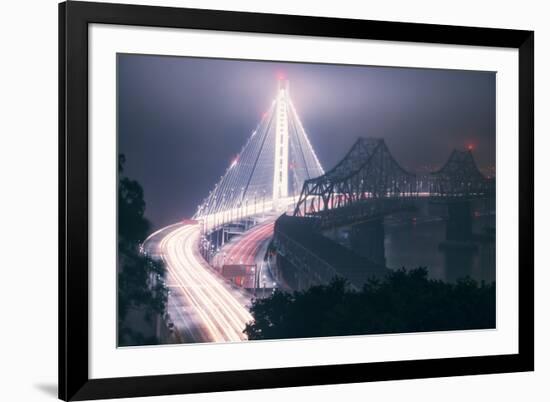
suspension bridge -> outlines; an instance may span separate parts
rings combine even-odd
[[[277,210],[284,210],[295,202],[295,197],[301,192],[304,181],[322,175],[324,171],[314,151],[290,97],[288,81],[279,80],[278,94],[239,154],[232,162],[225,173],[205,200],[198,208],[194,218],[202,222],[205,231],[235,220],[241,220],[250,216],[257,215],[258,211]]]
[[[413,173],[406,171],[395,159],[382,138],[359,138],[340,162],[325,173],[291,99],[288,81],[279,80],[275,98],[239,153],[190,219],[157,231],[144,242],[144,249],[152,255],[165,260],[170,291],[168,310],[170,317],[186,342],[229,342],[245,340],[244,328],[252,319],[249,310],[251,296],[258,288],[280,286],[295,289],[304,289],[314,284],[325,283],[337,275],[347,277],[356,288],[370,276],[383,275],[386,271],[383,246],[383,220],[385,216],[413,209],[415,200],[422,199],[443,203],[449,207],[450,240],[467,240],[470,201],[494,196],[494,180],[483,177],[475,163],[471,150],[453,151],[445,165],[421,180]],[[352,228],[347,248],[334,238],[341,227]],[[270,251],[279,266],[275,273],[266,266],[264,257]]]

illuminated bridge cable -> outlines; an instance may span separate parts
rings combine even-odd
[[[290,98],[287,82],[280,80],[276,97],[256,128],[250,136],[236,158],[232,162],[213,189],[198,208],[194,218],[203,221],[209,229],[236,218],[243,218],[252,214],[260,207],[262,211],[273,209],[284,209],[294,201],[294,197],[298,196],[305,180],[322,175],[324,172],[311,145]]]
[[[299,151],[300,149],[300,154],[302,157],[304,167],[307,179],[311,178],[309,172],[305,155],[302,146],[298,131],[294,119],[292,119],[292,125],[296,134],[298,145]]]
[[[261,154],[261,152],[264,147],[265,142],[267,138],[267,134],[269,131],[271,127],[274,113],[270,113],[270,116],[268,124],[266,129],[264,132],[263,139],[260,146],[253,164],[251,173],[247,181],[245,192],[248,191],[249,186],[251,181],[252,181],[253,173],[256,168],[259,159]]]

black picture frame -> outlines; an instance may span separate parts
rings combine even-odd
[[[534,32],[529,31],[359,20],[190,9],[149,6],[96,3],[71,1],[59,4],[59,398],[66,400],[80,400],[281,387],[512,372],[534,371]],[[517,354],[305,367],[99,379],[89,379],[88,320],[88,239],[88,27],[90,23],[179,28],[223,31],[313,36],[514,48],[519,50],[519,262],[519,342]]]

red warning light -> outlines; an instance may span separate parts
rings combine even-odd
[[[265,119],[267,117],[268,113],[266,112],[265,111],[262,115],[262,119]]]
[[[278,72],[277,74],[277,78],[278,80],[282,80],[285,79],[285,74],[282,72]]]
[[[468,150],[471,151],[474,149],[474,145],[472,144],[468,144],[467,147]]]

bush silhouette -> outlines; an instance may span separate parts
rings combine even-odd
[[[150,224],[144,216],[145,206],[142,186],[137,182],[122,175],[125,160],[124,155],[120,155],[118,168],[119,172],[118,199],[118,314],[118,342],[119,346],[155,344],[159,341],[153,336],[145,336],[135,323],[129,322],[127,318],[130,311],[139,311],[149,323],[153,314],[164,314],[167,298],[167,289],[164,282],[164,267],[162,262],[153,260],[139,251],[141,242],[145,239],[150,228]]]
[[[289,293],[277,290],[270,298],[254,300],[251,309],[254,320],[246,326],[245,332],[250,340],[261,339],[302,338],[313,337],[454,330],[495,328],[495,284],[478,283],[468,277],[451,284],[427,278],[427,269],[422,267],[409,271],[402,269],[391,273],[383,280],[369,280],[360,291],[351,290],[343,278],[334,278],[330,284],[312,287],[305,291]]]

